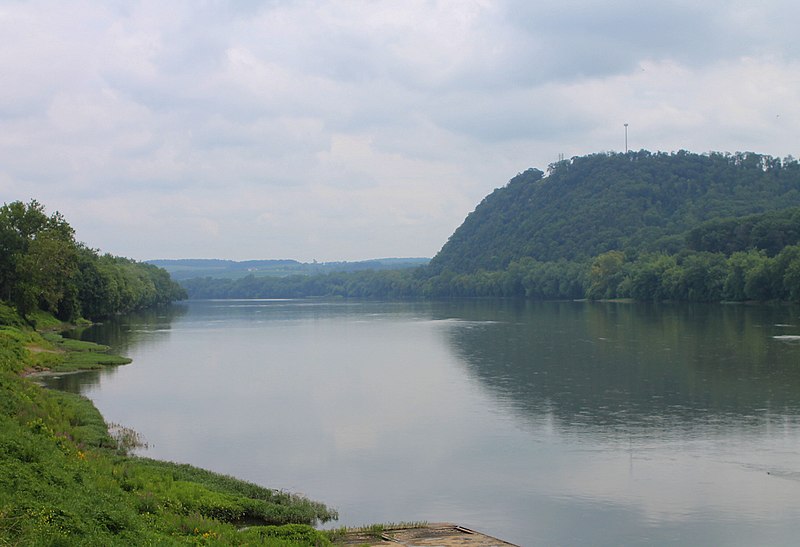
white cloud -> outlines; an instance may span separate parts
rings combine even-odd
[[[236,3],[144,2],[106,3],[87,1],[66,4],[53,2],[7,3],[0,8],[0,69],[11,84],[0,87],[0,189],[4,201],[35,198],[64,213],[87,244],[134,258],[179,257],[356,259],[395,255],[432,255],[483,196],[529,166],[545,169],[555,158],[623,148],[623,123],[629,123],[631,148],[747,151],[800,156],[792,147],[800,140],[800,55],[794,26],[800,7],[780,0],[762,3],[614,2],[427,1],[359,3],[323,0]]]

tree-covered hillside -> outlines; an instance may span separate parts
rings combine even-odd
[[[81,317],[95,319],[166,303],[186,297],[185,291],[171,279],[166,271],[155,266],[107,254],[103,255],[75,240],[73,229],[58,212],[47,216],[43,206],[34,200],[27,204],[18,201],[0,206],[0,299],[13,304],[24,317],[39,310],[55,314],[60,320],[71,321]]]
[[[265,280],[249,276],[238,280],[195,279],[182,282],[192,297],[250,297],[359,296],[395,298],[499,296],[541,299],[610,298],[689,301],[800,300],[800,164],[790,157],[783,160],[751,153],[699,155],[683,151],[671,154],[642,151],[623,154],[595,154],[550,165],[549,174],[531,168],[485,198],[460,226],[429,265],[415,270],[286,278]]]
[[[458,273],[505,270],[512,262],[527,256],[544,263],[559,260],[582,261],[611,250],[675,253],[686,245],[685,233],[705,221],[779,210],[800,204],[800,163],[790,158],[783,160],[752,153],[724,154],[662,153],[640,152],[597,154],[562,161],[550,166],[547,176],[541,171],[530,168],[485,198],[454,233],[431,263],[432,274],[447,271]]]

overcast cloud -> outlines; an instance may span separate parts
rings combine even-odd
[[[0,202],[35,199],[64,214],[87,245],[135,259],[204,257],[351,260],[391,256],[431,256],[486,194],[529,166],[545,169],[561,155],[570,156],[624,149],[624,123],[629,123],[630,148],[669,151],[753,151],[777,156],[800,155],[800,41],[797,37],[800,4],[790,1],[740,2],[626,1],[362,1],[126,2],[0,2]]]

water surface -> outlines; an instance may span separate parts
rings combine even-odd
[[[249,300],[189,302],[158,314],[132,316],[87,330],[82,336],[109,344],[135,360],[131,365],[52,380],[59,387],[86,393],[108,420],[137,429],[150,445],[143,455],[194,464],[272,487],[303,493],[340,510],[340,525],[421,520],[456,522],[523,545],[716,544],[795,544],[800,534],[800,345],[791,336],[800,334],[800,310],[795,307],[481,301],[402,303]]]

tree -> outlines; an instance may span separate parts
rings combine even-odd
[[[784,290],[790,300],[796,302],[800,302],[800,253],[793,253],[793,255],[787,262],[783,279]],[[795,247],[799,250],[800,248]]]
[[[77,272],[76,248],[74,241],[62,239],[58,233],[46,230],[40,232],[29,242],[26,253],[20,256],[16,266],[18,281],[17,307],[24,315],[37,307],[53,313],[57,313],[61,302],[70,291],[74,276]],[[63,319],[74,319],[71,315]]]
[[[96,252],[75,241],[73,229],[58,211],[48,216],[41,204],[34,200],[27,204],[18,201],[0,206],[0,298],[14,303],[23,315],[39,309],[54,313],[63,320],[73,320],[84,314],[93,319],[168,302],[185,297],[185,291],[170,279],[167,272],[154,266],[108,255],[99,258]]]
[[[55,313],[59,311],[59,305],[64,296],[73,293],[69,288],[75,269],[75,250],[74,231],[58,211],[48,217],[42,205],[33,199],[28,205],[18,201],[3,205],[0,209],[0,293],[6,300],[14,301],[23,315],[39,307]]]
[[[720,254],[706,253],[689,254],[683,261],[684,279],[687,300],[697,302],[712,302],[721,300],[726,271],[724,256]]]
[[[753,277],[755,271],[763,268],[768,260],[767,255],[762,251],[753,250],[745,252],[737,252],[732,254],[727,261],[727,273],[723,287],[723,297],[728,300],[737,301],[742,301],[747,299],[747,280]]]
[[[620,251],[609,251],[596,257],[591,266],[589,276],[589,288],[587,292],[587,297],[591,299],[613,298],[617,296],[617,290],[619,285],[624,278],[624,273],[625,255]]]
[[[667,290],[664,281],[667,272],[676,268],[676,257],[662,254],[654,255],[643,255],[633,266],[630,278],[629,291],[632,298],[639,300],[666,300],[672,298],[671,291]]]

